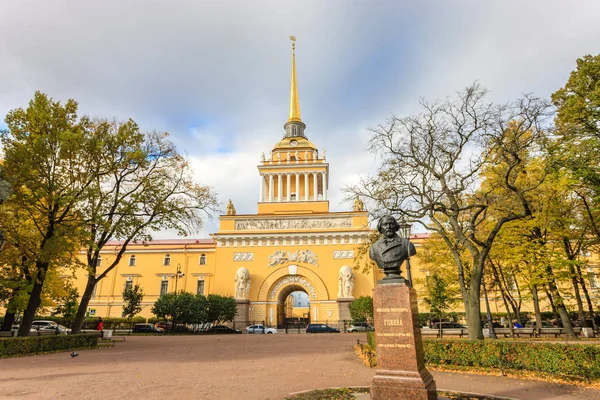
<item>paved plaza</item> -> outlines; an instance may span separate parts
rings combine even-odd
[[[374,373],[360,363],[351,348],[358,338],[365,340],[365,334],[297,335],[271,335],[169,336],[132,336],[110,348],[79,351],[79,356],[72,358],[68,352],[0,360],[0,399],[59,399],[72,400],[99,399],[217,399],[222,400],[233,399],[252,400],[283,399],[288,393],[317,388],[348,386],[368,386]],[[439,388],[479,392],[487,390],[495,394],[524,399],[600,399],[600,392],[579,387],[493,377],[433,372]]]

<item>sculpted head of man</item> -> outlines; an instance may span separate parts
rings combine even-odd
[[[379,232],[389,239],[393,238],[396,234],[400,227],[399,223],[397,221],[394,217],[390,215],[386,215],[381,218],[378,223],[377,227]]]

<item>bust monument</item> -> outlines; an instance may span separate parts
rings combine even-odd
[[[399,230],[400,226],[396,219],[390,215],[385,215],[379,221],[377,227],[378,231],[383,234],[383,237],[376,241],[370,248],[369,254],[371,259],[375,261],[379,269],[385,273],[385,278],[378,283],[404,283],[404,277],[402,277],[400,268],[406,259],[416,254],[415,246],[407,239],[400,237],[396,232]]]

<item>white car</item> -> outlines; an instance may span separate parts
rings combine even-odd
[[[257,324],[246,327],[246,332],[249,333],[273,334],[277,334],[277,329],[273,328],[265,327],[264,325],[260,324]]]

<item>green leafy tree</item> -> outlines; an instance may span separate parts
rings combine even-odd
[[[349,307],[350,311],[350,315],[353,321],[360,322],[364,322],[373,323],[374,312],[373,311],[373,298],[370,296],[361,296],[350,303]]]
[[[207,297],[207,322],[220,323],[233,320],[237,313],[237,306],[234,298],[230,296],[223,296],[215,294],[209,294]]]
[[[77,288],[69,284],[66,289],[66,293],[55,310],[55,314],[64,317],[67,323],[70,327],[77,311],[79,302],[79,294]]]
[[[429,305],[430,312],[436,316],[441,320],[444,314],[457,300],[456,295],[458,294],[450,288],[448,283],[441,278],[437,273],[436,273],[426,278],[426,286],[427,296],[423,298],[425,304]]]
[[[143,310],[141,304],[143,300],[144,296],[142,287],[138,284],[135,285],[131,287],[125,287],[122,294],[124,303],[123,307],[122,316],[129,319],[131,324],[131,319]]]
[[[175,229],[181,236],[197,231],[202,225],[202,216],[215,209],[218,203],[212,188],[195,183],[189,162],[178,153],[167,133],[141,133],[136,123],[130,120],[123,123],[98,119],[94,124],[96,131],[100,132],[103,145],[101,158],[110,166],[111,174],[101,177],[94,182],[92,195],[88,196],[83,213],[86,222],[85,245],[87,256],[87,282],[74,325],[74,333],[80,329],[95,286],[117,266],[131,241],[142,240],[151,240],[150,232],[165,229]],[[120,241],[115,254],[106,266],[98,267],[99,254],[108,241],[116,239]]]
[[[99,142],[94,139],[88,118],[78,118],[76,101],[68,100],[64,105],[37,91],[26,109],[18,108],[10,111],[5,118],[8,129],[0,134],[0,139],[4,149],[4,177],[10,186],[11,194],[4,204],[19,210],[32,223],[34,235],[32,239],[35,251],[30,257],[35,266],[31,269],[32,285],[18,334],[22,336],[28,336],[35,315],[41,304],[44,285],[49,269],[74,265],[76,261],[75,254],[79,248],[83,225],[79,206],[89,195],[89,189],[99,176],[106,172],[96,158]]]
[[[577,60],[577,69],[572,71],[564,87],[555,92],[552,96],[553,104],[557,107],[556,124],[556,132],[559,139],[553,155],[561,167],[566,167],[573,175],[579,184],[574,186],[573,194],[579,199],[583,208],[583,214],[587,217],[590,224],[591,232],[595,237],[594,245],[600,244],[600,55],[587,55]]]

